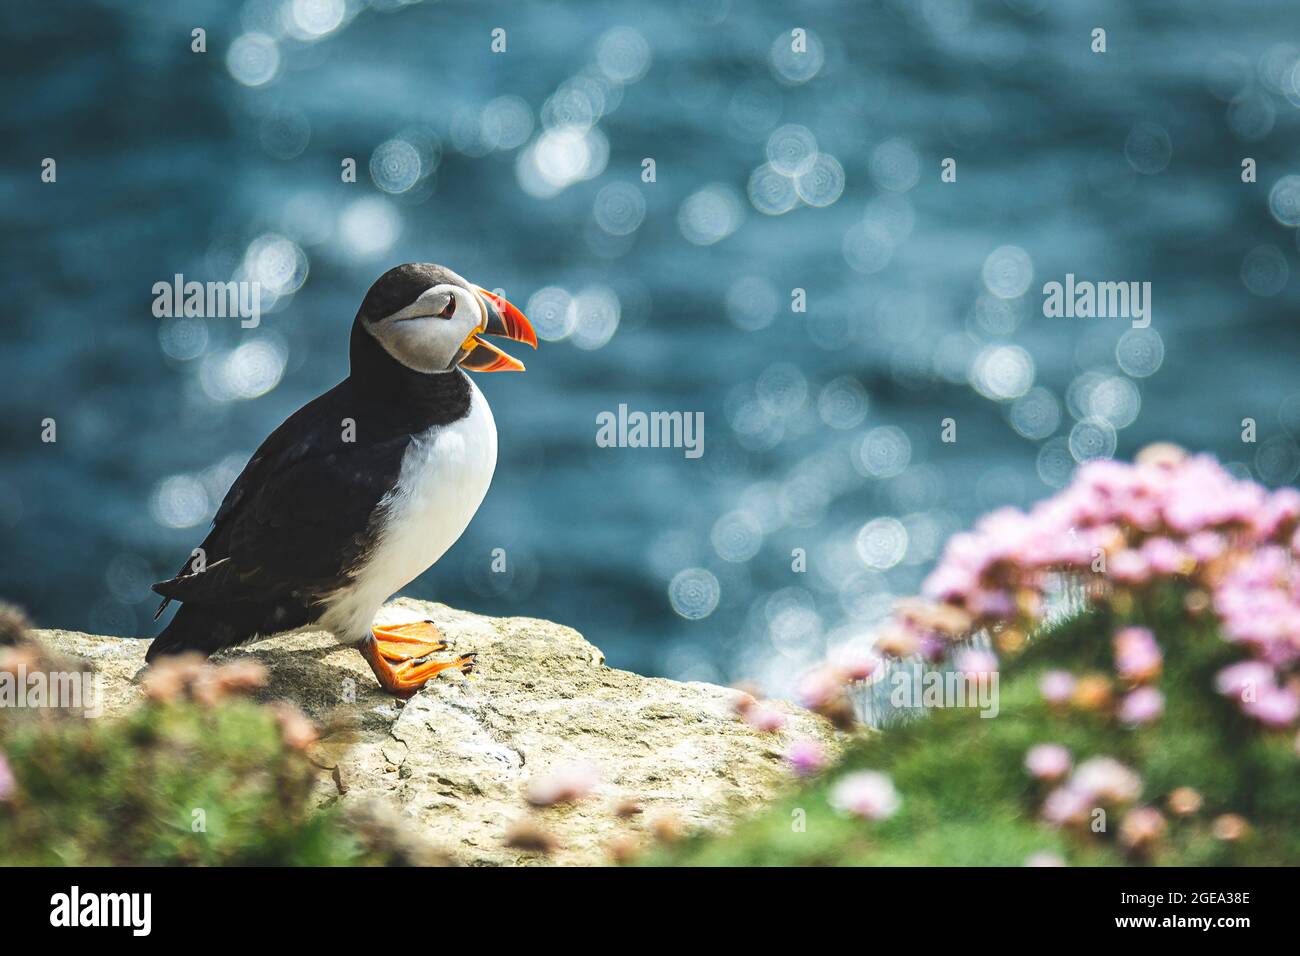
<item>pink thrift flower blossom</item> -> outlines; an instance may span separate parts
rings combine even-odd
[[[895,658],[903,658],[916,654],[920,649],[920,639],[912,628],[895,623],[891,623],[881,628],[875,640],[874,649],[883,656]]]
[[[1226,543],[1222,535],[1208,531],[1195,533],[1186,540],[1185,545],[1190,556],[1199,563],[1204,564],[1217,559],[1223,554],[1226,548]]]
[[[1050,792],[1044,801],[1041,814],[1045,820],[1056,825],[1068,825],[1085,821],[1095,805],[1092,795],[1078,788],[1067,784],[1059,787]]]
[[[1140,682],[1150,680],[1159,674],[1162,666],[1162,654],[1150,629],[1139,627],[1126,627],[1117,632],[1114,638],[1116,670],[1120,677],[1126,680]]]
[[[599,778],[594,768],[587,764],[573,763],[558,766],[548,773],[530,781],[525,794],[526,800],[534,806],[545,807],[563,803],[575,802],[588,796],[595,789]]]
[[[1106,803],[1124,803],[1134,801],[1141,792],[1141,779],[1135,772],[1112,757],[1095,757],[1079,765],[1071,779],[1070,786],[1078,789],[1094,798]]]
[[[1040,679],[1039,688],[1045,700],[1052,704],[1061,704],[1067,702],[1074,693],[1076,682],[1075,677],[1067,671],[1055,670],[1044,673]]]
[[[805,708],[816,709],[823,707],[841,694],[843,687],[843,679],[839,671],[831,667],[824,666],[811,671],[803,677],[799,684],[798,693],[800,702]]]
[[[1254,526],[1259,540],[1274,540],[1279,532],[1294,529],[1300,516],[1300,491],[1290,487],[1278,489],[1268,496],[1264,505],[1254,517]]]
[[[1057,854],[1044,851],[1033,854],[1026,859],[1024,865],[1027,867],[1037,868],[1050,867],[1063,867],[1067,865],[1064,859]]]
[[[785,725],[786,721],[784,716],[774,708],[765,704],[755,704],[748,709],[744,715],[745,722],[756,729],[763,732],[773,732],[781,730]]]
[[[1164,706],[1164,698],[1162,693],[1154,688],[1144,686],[1136,689],[1125,696],[1121,701],[1119,709],[1119,717],[1122,723],[1134,726],[1146,725],[1153,722],[1161,716]]]
[[[1242,699],[1249,697],[1258,697],[1262,689],[1274,687],[1275,677],[1273,668],[1263,661],[1247,660],[1226,667],[1219,671],[1215,678],[1215,686],[1218,693],[1226,697]]]
[[[948,648],[948,643],[937,634],[927,633],[920,637],[918,648],[920,655],[927,661],[931,663],[937,663],[941,661],[947,656]]]
[[[0,753],[0,802],[6,802],[11,798],[16,788],[16,781],[12,771],[4,755]]]
[[[1146,560],[1140,552],[1130,549],[1125,549],[1115,554],[1109,559],[1108,568],[1109,575],[1117,582],[1128,585],[1142,585],[1151,579],[1151,569]]]
[[[1250,518],[1252,499],[1256,505],[1262,497],[1262,488],[1257,495],[1251,492],[1249,483],[1237,482],[1209,456],[1195,456],[1172,473],[1166,502],[1163,509],[1165,521],[1169,526],[1184,534],[1190,534],[1201,530],[1229,525],[1236,521]]]
[[[1057,744],[1038,744],[1027,751],[1024,763],[1026,770],[1037,779],[1047,781],[1054,781],[1061,778],[1069,771],[1071,764],[1071,756],[1066,748]]]
[[[1118,511],[1118,516],[1125,525],[1142,530],[1152,530],[1158,525],[1160,518],[1160,513],[1157,501],[1140,493],[1136,492],[1121,504]]]
[[[832,654],[831,663],[842,674],[844,679],[851,682],[867,681],[877,673],[882,663],[880,657],[859,647],[847,646],[839,649]]]
[[[1138,807],[1129,811],[1122,821],[1120,833],[1121,841],[1128,847],[1139,850],[1145,849],[1164,835],[1167,829],[1165,818],[1158,810],[1150,807]]]
[[[978,617],[1005,619],[1012,617],[1016,610],[1015,602],[1011,595],[1004,591],[998,590],[978,590],[968,595],[966,603],[967,608],[972,614]]]
[[[828,762],[827,756],[823,747],[815,741],[810,739],[799,739],[792,742],[783,756],[797,775],[806,777],[815,775],[825,768]]]
[[[972,570],[949,563],[942,563],[923,581],[922,594],[933,601],[963,603],[966,595],[976,588],[976,575]],[[950,551],[945,553],[944,562],[951,561]]]
[[[1287,551],[1279,547],[1270,546],[1258,549],[1234,567],[1219,584],[1214,595],[1214,609],[1222,620],[1224,634],[1229,640],[1246,645],[1268,663],[1284,667],[1300,658],[1300,646],[1293,638],[1300,626],[1300,571]]]
[[[1291,726],[1300,714],[1300,696],[1290,689],[1271,686],[1261,689],[1255,700],[1242,703],[1243,712],[1269,727],[1281,728]]]
[[[1147,540],[1141,547],[1141,554],[1147,564],[1155,574],[1167,577],[1182,573],[1188,557],[1179,545],[1168,538],[1158,537]]]
[[[1227,543],[1218,532],[1210,531],[1198,531],[1184,542],[1188,554],[1198,562],[1204,564],[1223,557],[1223,551],[1227,551]]]
[[[999,669],[999,664],[996,656],[991,651],[970,647],[964,647],[955,652],[952,659],[953,664],[956,669],[965,673],[982,674],[996,673]]]
[[[1300,690],[1278,686],[1282,677],[1300,669],[1300,490],[1286,488],[1270,492],[1254,481],[1237,478],[1208,454],[1191,456],[1171,446],[1145,448],[1134,465],[1112,460],[1083,463],[1068,487],[1026,511],[1004,507],[987,515],[969,532],[953,536],[924,586],[925,594],[957,615],[970,615],[976,628],[1007,622],[1026,632],[1060,592],[1052,585],[1057,573],[1076,578],[1064,592],[1068,605],[1077,597],[1093,604],[1148,597],[1144,594],[1116,595],[1091,575],[1096,553],[1106,555],[1106,575],[1117,588],[1137,588],[1189,574],[1196,589],[1187,607],[1197,614],[1212,608],[1224,639],[1248,649],[1251,658],[1221,672],[1215,681],[1220,693],[1238,698],[1251,716],[1269,726],[1289,726],[1300,718]],[[1162,670],[1162,651],[1149,631],[1133,627],[1115,635],[1116,673],[1127,686],[1150,683]],[[900,657],[923,652],[933,661],[949,642],[924,630],[877,645],[878,652]],[[1134,691],[1119,699],[1119,718],[1133,726],[1158,718],[1164,701],[1157,691]],[[1075,689],[1071,675],[1055,671],[1039,680],[1044,699],[1056,705],[1070,700]],[[989,662],[957,658],[952,662],[966,671],[988,672]]]
[[[885,819],[896,813],[902,802],[889,776],[875,771],[858,771],[844,776],[832,788],[829,799],[832,806],[841,812],[868,819],[877,820]]]

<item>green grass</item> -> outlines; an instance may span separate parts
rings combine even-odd
[[[1150,622],[1164,653],[1165,668],[1157,684],[1166,697],[1164,717],[1148,727],[1128,729],[1106,714],[1048,708],[1037,687],[1040,675],[1051,668],[1112,675],[1111,634],[1123,623],[1096,611],[1038,635],[1018,658],[1002,661],[999,716],[983,719],[975,708],[937,710],[853,742],[839,764],[762,813],[721,834],[703,835],[649,852],[640,862],[655,865],[1021,865],[1033,853],[1050,850],[1074,865],[1162,864],[1167,865],[1300,864],[1300,764],[1294,732],[1266,732],[1213,692],[1214,673],[1244,655],[1220,639],[1211,620],[1189,620],[1181,611],[1181,595],[1170,593]],[[1137,771],[1144,782],[1139,803],[1165,811],[1170,829],[1148,858],[1128,855],[1118,837],[1123,810],[1111,810],[1103,833],[1058,829],[1038,819],[1047,785],[1034,780],[1023,769],[1024,754],[1033,744],[1056,742],[1069,748],[1076,764],[1092,756],[1110,755]],[[840,815],[827,801],[830,788],[843,773],[862,768],[888,772],[903,800],[895,816],[879,823]],[[1182,786],[1194,787],[1205,798],[1202,810],[1190,817],[1175,817],[1164,808],[1168,792]],[[1244,816],[1252,826],[1248,837],[1235,843],[1215,839],[1210,829],[1215,816],[1230,812]]]
[[[143,703],[121,718],[96,720],[47,713],[30,719],[9,719],[0,730],[0,746],[17,781],[13,794],[0,804],[0,863],[8,865],[339,865],[388,861],[384,850],[365,846],[332,811],[315,811],[309,796],[321,772],[300,753],[285,744],[273,711],[245,698],[234,698],[206,706],[187,700]]]
[[[1215,672],[1244,655],[1219,637],[1211,619],[1188,619],[1179,593],[1170,592],[1149,620],[1163,651],[1165,714],[1152,726],[1129,730],[1107,714],[1047,707],[1037,687],[1046,669],[1113,675],[1111,635],[1123,622],[1096,611],[1040,634],[1019,657],[1002,660],[997,717],[981,719],[978,708],[945,708],[854,739],[838,765],[727,832],[701,835],[650,850],[640,863],[680,865],[1020,865],[1033,853],[1050,851],[1077,865],[1137,863],[1208,865],[1300,863],[1300,764],[1294,733],[1264,731],[1213,692]],[[144,702],[120,718],[91,720],[64,714],[0,715],[0,745],[17,781],[12,794],[0,802],[0,863],[40,865],[334,865],[411,862],[409,840],[383,825],[351,822],[333,808],[319,809],[311,796],[323,772],[285,742],[274,711],[243,696],[232,696],[210,705],[186,698]],[[1170,830],[1148,858],[1129,855],[1117,837],[1124,810],[1110,807],[1105,832],[1057,829],[1039,820],[1046,785],[1031,779],[1022,766],[1028,748],[1047,741],[1068,746],[1076,764],[1092,756],[1110,755],[1137,771],[1144,782],[1139,804],[1161,808],[1174,788],[1193,787],[1205,798],[1201,811],[1187,818],[1167,814]],[[873,823],[844,816],[829,805],[829,789],[843,774],[860,768],[888,772],[902,797],[902,807],[891,819]],[[1211,834],[1214,817],[1229,812],[1243,815],[1252,827],[1244,840],[1226,843]]]

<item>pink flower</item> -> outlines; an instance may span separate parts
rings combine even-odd
[[[1257,656],[1274,665],[1287,666],[1300,658],[1300,643],[1295,639],[1300,632],[1300,570],[1291,554],[1279,546],[1266,546],[1257,549],[1232,569],[1219,584],[1214,593],[1214,608],[1222,620],[1224,633],[1229,640],[1249,646]]]
[[[1057,854],[1045,851],[1031,854],[1025,861],[1024,866],[1029,867],[1037,868],[1044,867],[1063,867],[1067,865],[1064,859]]]
[[[1141,547],[1141,555],[1154,573],[1167,577],[1182,573],[1189,557],[1174,541],[1164,537],[1155,537],[1147,540]]]
[[[832,788],[829,799],[832,806],[841,812],[868,819],[877,820],[885,819],[895,814],[902,803],[889,775],[874,771],[858,771],[844,776]]]
[[[1094,757],[1079,766],[1070,780],[1070,785],[1098,800],[1111,803],[1124,803],[1134,801],[1141,792],[1141,779],[1135,772],[1111,757]]]
[[[1146,725],[1158,719],[1163,712],[1164,698],[1163,694],[1155,688],[1143,686],[1136,689],[1125,696],[1120,703],[1119,718],[1123,723],[1134,726]]]
[[[1255,531],[1260,540],[1273,540],[1279,531],[1288,531],[1294,528],[1300,516],[1300,492],[1293,488],[1280,488],[1268,496],[1263,507],[1254,516]]]
[[[976,588],[977,575],[970,569],[947,563],[942,563],[923,581],[922,594],[930,600],[963,603],[966,595]],[[951,559],[945,554],[945,562]]]
[[[799,683],[798,694],[801,704],[808,709],[819,709],[838,697],[843,691],[843,676],[836,668],[824,666],[815,669],[806,674]]]
[[[1230,527],[1251,527],[1253,519],[1265,505],[1266,493],[1262,487],[1251,482],[1236,480],[1210,456],[1197,456],[1186,461],[1172,472],[1163,510],[1166,524],[1185,535],[1208,529]]]
[[[1151,578],[1151,569],[1146,560],[1140,552],[1130,549],[1125,549],[1112,556],[1109,560],[1108,568],[1109,574],[1114,580],[1127,585],[1140,585],[1145,583]]]
[[[918,650],[922,658],[931,663],[937,663],[941,661],[947,656],[948,648],[948,643],[938,635],[933,633],[925,633],[919,638]]]
[[[1066,825],[1083,822],[1095,805],[1093,797],[1085,791],[1067,784],[1051,791],[1043,802],[1042,815],[1045,820],[1056,825]]]
[[[1024,763],[1026,770],[1037,779],[1047,781],[1054,781],[1061,778],[1069,771],[1071,764],[1071,756],[1066,748],[1057,744],[1038,744],[1027,751]]]
[[[1204,564],[1217,559],[1224,553],[1226,546],[1223,536],[1215,532],[1203,531],[1190,536],[1185,543],[1189,555],[1199,563]]]
[[[1014,616],[1016,609],[1015,601],[1009,593],[1001,590],[977,590],[968,595],[966,603],[968,609],[974,616],[998,619],[1007,619]]]
[[[1164,816],[1156,809],[1149,807],[1138,807],[1129,811],[1122,821],[1120,834],[1121,842],[1132,849],[1143,850],[1161,838],[1168,828]]]
[[[525,799],[534,806],[545,807],[562,803],[575,802],[588,796],[595,788],[599,780],[597,772],[590,765],[582,763],[572,763],[558,766],[548,773],[530,781],[525,794]]]
[[[1061,704],[1067,702],[1073,695],[1076,684],[1076,678],[1067,671],[1055,670],[1044,673],[1040,679],[1039,688],[1045,700],[1051,704]]]
[[[982,518],[970,532],[953,536],[924,586],[927,595],[976,630],[1007,623],[1028,634],[1058,595],[1127,612],[1129,604],[1149,605],[1148,584],[1189,576],[1195,588],[1186,605],[1197,616],[1212,608],[1224,639],[1244,647],[1252,658],[1221,672],[1215,681],[1220,693],[1240,698],[1244,711],[1267,726],[1290,726],[1300,719],[1300,686],[1279,684],[1300,674],[1300,490],[1288,488],[1270,492],[1251,480],[1239,479],[1208,455],[1191,456],[1172,446],[1144,448],[1134,464],[1106,460],[1083,464],[1067,489],[1025,511],[1003,507]],[[1118,717],[1131,727],[1149,723],[1160,717],[1165,701],[1157,690],[1133,687],[1152,683],[1163,668],[1162,652],[1150,630],[1132,626],[1114,635],[1115,669],[1128,694],[1119,698]],[[882,655],[905,656],[921,653],[933,661],[959,631],[923,627],[876,648]],[[1049,704],[1061,704],[1084,695],[1069,673],[1058,671],[1042,675],[1039,687]],[[953,653],[953,666],[984,674],[996,669],[996,660],[975,651]],[[1090,575],[1097,554],[1104,554],[1113,591]],[[1055,587],[1063,575],[1067,588]],[[1111,695],[1100,702],[1109,710]]]
[[[781,730],[785,725],[786,721],[784,715],[768,704],[756,704],[747,709],[743,718],[747,724],[762,732],[773,732]]]
[[[11,798],[16,788],[16,780],[9,764],[3,754],[0,754],[0,802],[6,802]]]
[[[1300,714],[1300,697],[1292,689],[1269,686],[1261,689],[1254,701],[1247,701],[1242,704],[1242,711],[1267,726],[1278,728],[1287,727],[1294,723]]]
[[[832,654],[832,664],[842,675],[844,679],[850,682],[867,681],[875,675],[881,666],[881,659],[877,655],[858,647],[846,646]]]
[[[958,670],[966,673],[981,674],[987,674],[996,673],[999,669],[999,664],[996,656],[990,651],[972,647],[963,647],[955,652],[952,659],[954,667]]]
[[[1116,633],[1114,639],[1116,670],[1120,677],[1129,681],[1141,682],[1149,680],[1158,675],[1162,666],[1162,654],[1150,629],[1139,627],[1126,627]]]
[[[881,628],[875,640],[874,649],[884,656],[894,658],[903,658],[916,654],[920,649],[920,640],[914,630],[910,627],[895,623],[889,623]]]
[[[1263,661],[1245,660],[1224,668],[1215,676],[1215,686],[1218,693],[1226,697],[1242,699],[1249,697],[1258,697],[1261,689],[1274,687],[1275,683],[1275,676],[1273,668]]]
[[[806,738],[802,738],[791,742],[784,755],[786,760],[797,775],[805,777],[815,775],[826,767],[828,759],[824,749],[818,742]]]

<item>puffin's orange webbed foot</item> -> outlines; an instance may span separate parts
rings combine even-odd
[[[431,620],[425,620],[393,625],[378,625],[372,628],[372,634],[381,655],[388,660],[395,662],[419,659],[429,654],[448,650],[452,645],[442,638],[439,630]]]
[[[448,661],[420,661],[416,659],[401,659],[395,663],[381,649],[381,640],[373,635],[362,642],[359,648],[383,688],[390,693],[403,699],[411,697],[431,679],[441,672],[454,669],[468,675],[473,672],[476,665],[476,654],[467,654]]]

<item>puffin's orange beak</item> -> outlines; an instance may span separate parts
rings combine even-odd
[[[525,365],[481,337],[484,335],[498,336],[528,344],[535,349],[537,345],[536,333],[523,313],[502,297],[478,286],[472,286],[483,304],[486,318],[485,323],[465,340],[461,348],[467,353],[459,364],[469,370],[484,372],[507,371],[524,371]]]

